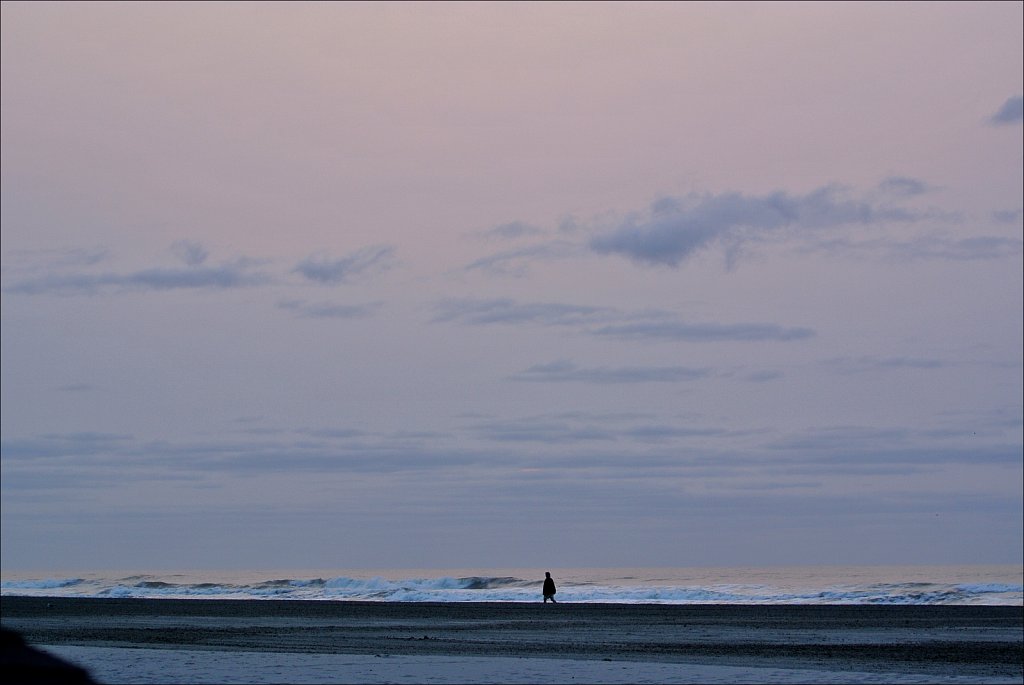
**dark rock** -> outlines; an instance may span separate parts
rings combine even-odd
[[[0,627],[0,671],[4,682],[23,683],[27,685],[36,685],[65,684],[96,685],[86,670],[26,644],[20,634]]]

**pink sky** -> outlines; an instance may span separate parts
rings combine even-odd
[[[1021,561],[1022,133],[1022,5],[1007,3],[4,3],[2,7],[2,395],[4,567],[163,566],[178,560],[196,566],[367,566],[699,564]],[[566,537],[540,541],[528,532],[554,518]]]

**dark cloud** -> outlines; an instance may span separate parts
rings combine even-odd
[[[214,267],[160,268],[147,269],[123,274],[114,273],[94,274],[55,274],[17,281],[6,289],[10,293],[31,295],[48,294],[72,295],[97,293],[105,290],[124,291],[161,291],[179,289],[225,289],[245,287],[265,284],[271,280],[267,274],[251,270],[255,263],[250,260],[239,260]]]
[[[357,251],[347,256],[335,259],[324,256],[311,256],[298,264],[293,271],[299,273],[310,280],[326,284],[337,284],[346,282],[355,277],[388,269],[395,255],[395,248],[390,246],[372,246]]]
[[[514,381],[545,382],[574,382],[598,384],[645,383],[658,382],[678,382],[702,379],[710,376],[710,370],[706,368],[694,368],[675,366],[664,367],[644,366],[581,368],[568,361],[557,361],[552,363],[533,366],[511,377]]]
[[[1009,125],[1024,121],[1024,97],[1018,95],[1010,97],[1002,106],[1002,107],[989,118],[989,122],[994,125]]]
[[[905,209],[878,206],[865,199],[847,198],[839,187],[827,186],[803,195],[791,195],[782,191],[763,196],[749,196],[738,193],[660,198],[646,212],[628,217],[611,230],[590,240],[590,249],[602,254],[619,254],[642,264],[676,266],[695,253],[715,243],[734,245],[752,237],[787,227],[817,229],[852,224],[872,224],[886,222],[915,220],[918,216]],[[908,189],[908,179],[895,180],[895,186],[904,190]]]
[[[378,303],[374,303],[355,305],[347,305],[332,303],[310,303],[303,300],[285,300],[277,303],[277,307],[291,312],[296,316],[302,318],[327,319],[342,319],[367,318],[374,315],[382,305]]]
[[[657,340],[699,342],[713,342],[736,341],[744,342],[763,341],[792,341],[814,337],[815,333],[813,329],[802,327],[784,327],[772,324],[757,323],[727,324],[702,323],[698,324],[675,321],[652,321],[604,326],[593,331],[595,335],[634,340]]]

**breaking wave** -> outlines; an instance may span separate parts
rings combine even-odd
[[[251,583],[175,582],[167,576],[132,576],[116,579],[53,578],[4,581],[0,585],[1,595],[73,597],[338,600],[392,602],[537,602],[541,582],[509,576],[450,576],[397,579],[380,577],[280,578]],[[647,604],[896,604],[913,605],[982,604],[1021,605],[1024,600],[1024,585],[1009,583],[879,583],[800,589],[783,589],[761,584],[724,584],[696,585],[622,578],[616,584],[560,583],[558,597],[561,602]]]

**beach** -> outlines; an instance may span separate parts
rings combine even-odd
[[[378,602],[129,599],[2,597],[0,615],[4,628],[19,632],[28,643],[86,667],[99,682],[160,682],[160,676],[179,682],[223,682],[226,668],[240,682],[385,682],[403,679],[412,682],[563,682],[574,679],[590,682],[1024,682],[1024,608],[1013,606],[692,605]],[[141,673],[161,659],[170,663],[148,679]],[[175,663],[185,671],[168,671]]]

